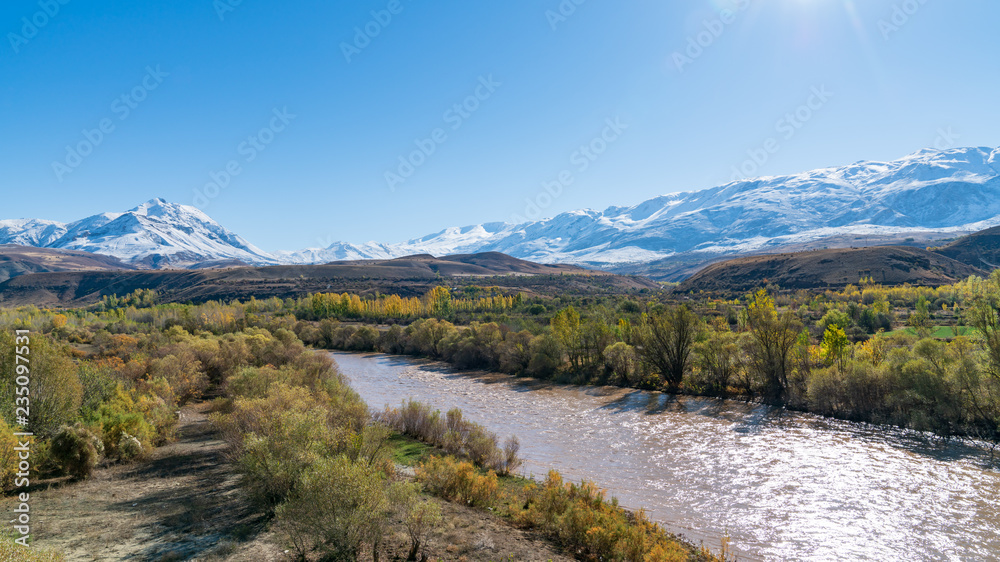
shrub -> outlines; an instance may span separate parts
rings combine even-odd
[[[422,546],[425,542],[430,531],[441,523],[442,519],[440,506],[433,502],[419,497],[419,484],[397,486],[399,497],[395,500],[401,508],[403,519],[403,523],[411,542],[411,548],[406,560],[417,560]]]
[[[428,490],[447,499],[479,506],[493,506],[499,496],[498,479],[496,473],[491,470],[481,474],[470,462],[459,461],[449,457],[438,457],[434,456],[417,468],[417,480],[425,485]]]
[[[611,373],[613,381],[621,383],[629,384],[634,378],[638,363],[638,357],[633,347],[623,342],[617,342],[607,347],[604,351],[605,363],[606,369]]]
[[[118,441],[117,447],[119,458],[123,461],[130,461],[140,457],[144,451],[143,446],[139,439],[135,437],[123,432]]]
[[[51,440],[51,454],[63,471],[71,476],[76,480],[82,480],[88,478],[99,461],[100,454],[96,445],[98,438],[81,425],[71,426],[62,426]]]
[[[18,465],[16,451],[13,449],[18,446],[18,442],[13,434],[13,430],[0,416],[0,491],[12,490],[18,469]]]
[[[46,338],[39,335],[33,335],[31,339],[31,368],[30,387],[31,404],[29,418],[29,426],[36,435],[43,437],[54,435],[62,425],[70,424],[77,415],[82,401],[83,389],[78,376],[76,365]],[[14,346],[4,347],[0,350],[0,373],[4,378],[4,382],[15,380]],[[14,395],[11,389],[3,398]]]
[[[177,396],[178,402],[182,405],[201,397],[209,385],[209,377],[204,371],[201,362],[197,360],[193,352],[189,348],[150,362],[149,372],[151,378],[163,377]]]
[[[387,408],[378,416],[378,420],[397,431],[406,434],[443,449],[450,454],[467,456],[476,466],[492,469],[505,475],[520,467],[521,461],[517,456],[519,444],[514,436],[507,440],[504,451],[499,448],[497,435],[478,424],[465,420],[460,409],[454,408],[447,412],[443,420],[439,411],[412,399],[403,402],[400,408]]]
[[[516,436],[512,435],[504,442],[502,462],[497,470],[500,475],[505,476],[510,474],[517,470],[523,463],[523,459],[519,458],[520,444]]]
[[[333,442],[344,439],[343,435],[335,435],[324,424],[316,423],[316,419],[323,419],[325,413],[320,407],[312,410],[293,410],[279,413],[274,421],[260,433],[254,432],[247,434],[243,441],[238,465],[243,477],[243,485],[248,491],[252,502],[270,513],[286,499],[295,487],[303,473],[311,466],[325,456],[336,453],[339,447]]]
[[[352,462],[344,456],[333,458],[321,458],[302,474],[300,482],[287,502],[276,509],[277,528],[288,537],[300,557],[304,558],[309,552],[318,551],[325,560],[356,560],[365,544],[372,545],[373,550],[377,550],[388,523],[390,508],[385,475],[362,464]]]
[[[519,524],[538,529],[555,539],[583,559],[592,560],[653,561],[685,561],[691,558],[684,546],[647,519],[644,512],[629,513],[618,507],[616,501],[606,502],[604,492],[591,483],[565,484],[557,471],[550,471],[545,481],[539,486],[529,485],[524,509],[515,508],[514,518]],[[706,551],[702,558],[710,560],[716,558]]]
[[[542,378],[551,378],[562,365],[563,349],[558,339],[550,334],[543,334],[532,339],[529,347],[530,357],[528,368],[529,374]]]
[[[102,405],[98,414],[106,457],[122,460],[128,460],[118,448],[122,441],[122,436],[126,434],[138,440],[144,447],[154,442],[157,432],[142,413],[131,394],[126,392],[119,386],[112,400]]]
[[[346,343],[346,349],[353,351],[359,351],[363,352],[374,351],[379,341],[380,336],[378,330],[370,326],[362,326],[355,331],[348,339]]]

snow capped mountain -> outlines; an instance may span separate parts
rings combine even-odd
[[[585,210],[563,213],[549,219],[515,225],[496,223],[444,230],[436,234],[393,245],[371,243],[362,245],[335,244],[326,250],[313,250],[299,259],[320,261],[393,257],[421,253],[437,255],[495,251],[538,262],[586,264],[601,267],[650,262],[680,255],[702,255],[706,257],[766,250],[847,235],[882,237],[911,233],[940,234],[975,231],[1000,224],[1000,148],[963,148],[943,150],[922,150],[892,162],[860,162],[844,167],[822,169],[795,175],[756,178],[700,191],[660,196],[631,207],[611,207],[602,212]]]
[[[57,222],[32,219],[17,219],[15,220],[0,220],[0,243],[28,246],[43,247],[65,234],[65,225]]]
[[[155,199],[124,213],[103,213],[69,224],[30,219],[0,220],[0,243],[77,250],[109,255],[142,267],[197,267],[237,261],[252,265],[325,263],[333,261],[392,258],[417,254],[448,255],[494,251],[541,263],[567,263],[630,271],[633,265],[674,260],[687,266],[707,263],[725,256],[828,243],[870,245],[912,236],[924,241],[1000,226],[1000,148],[962,148],[944,150],[922,150],[892,162],[863,162],[791,175],[756,178],[709,189],[654,197],[635,206],[565,212],[549,219],[519,224],[494,223],[452,228],[399,244],[372,242],[361,244],[337,243],[327,247],[269,255],[223,227],[196,208]]]
[[[155,199],[123,213],[102,213],[69,224],[47,221],[25,219],[0,221],[0,243],[84,251],[116,257],[128,263],[150,267],[192,267],[203,263],[235,260],[252,265],[268,265],[277,263],[274,258],[220,225],[197,208],[169,203],[162,199]]]

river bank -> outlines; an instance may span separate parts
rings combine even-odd
[[[442,364],[391,356],[334,352],[333,356],[355,388],[373,408],[411,398],[442,408],[458,407],[497,433],[519,435],[527,473],[540,476],[554,467],[569,480],[587,479],[599,482],[628,507],[648,509],[651,517],[673,531],[713,548],[727,532],[742,559],[818,560],[823,559],[933,559],[955,555],[969,559],[989,559],[1000,553],[1000,512],[991,499],[1000,493],[1000,479],[986,452],[959,442],[930,439],[927,435],[828,419],[756,405],[609,387],[573,387],[491,373],[455,371]]]

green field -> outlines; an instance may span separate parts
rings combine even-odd
[[[976,329],[968,326],[933,326],[931,329],[931,337],[942,339],[947,339],[962,336],[975,336],[978,332]],[[916,329],[912,327],[906,327],[889,333],[891,334],[898,334],[903,333],[914,336],[918,335]]]

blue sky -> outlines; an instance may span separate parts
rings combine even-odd
[[[1000,146],[1000,35],[1000,4],[994,0],[633,0],[511,0],[504,2],[355,1],[173,0],[169,2],[54,0],[6,0],[0,8],[0,122],[1,218],[29,217],[68,221],[104,211],[122,211],[154,197],[202,207],[210,216],[266,250],[297,249],[339,241],[401,241],[453,226],[547,216],[571,209],[632,205],[657,195],[721,185],[740,175],[774,175],[860,161],[893,159],[927,146]]]

